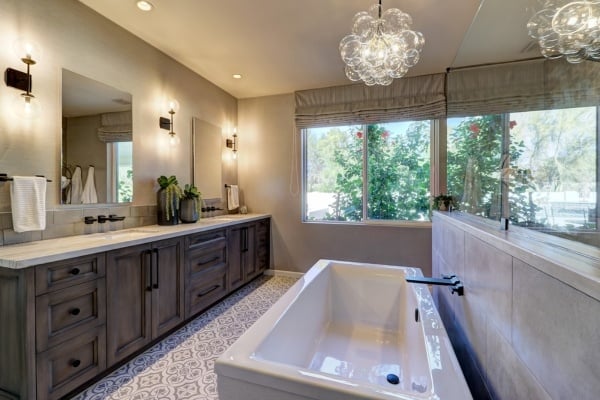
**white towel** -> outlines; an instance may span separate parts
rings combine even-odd
[[[13,226],[13,230],[18,233],[30,231],[43,230],[46,228],[46,179],[42,177],[30,177],[14,176],[10,191]]]
[[[98,203],[97,196],[95,186],[94,167],[89,165],[87,178],[82,192],[81,199],[81,203],[85,204]]]
[[[239,189],[237,185],[228,185],[227,188],[228,210],[233,210],[239,207]]]
[[[71,180],[71,186],[68,193],[67,198],[68,198],[67,202],[70,204],[81,204],[82,186],[82,180],[81,169],[78,165],[74,171]]]

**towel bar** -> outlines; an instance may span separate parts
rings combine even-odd
[[[14,181],[13,180],[13,178],[8,176],[4,173],[0,173],[0,182]],[[45,177],[42,175],[34,175],[37,177]],[[52,182],[52,180],[48,179],[45,180],[48,182]]]

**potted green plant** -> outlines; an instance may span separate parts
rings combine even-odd
[[[157,193],[157,223],[160,225],[174,225],[179,223],[179,208],[180,200],[183,196],[183,192],[179,185],[176,177],[171,175],[168,179],[166,176],[160,176],[157,180],[160,187]]]
[[[458,208],[458,204],[454,197],[448,194],[439,194],[433,198],[432,207],[434,210],[445,211],[450,211]]]
[[[198,221],[200,213],[201,198],[201,194],[198,190],[197,187],[192,184],[185,184],[183,192],[183,196],[180,203],[180,218],[182,222],[187,223],[193,223]]]

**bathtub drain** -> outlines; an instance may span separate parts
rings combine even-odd
[[[397,385],[400,381],[398,376],[394,374],[388,374],[386,377],[387,381],[391,384]]]

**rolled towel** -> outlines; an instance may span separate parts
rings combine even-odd
[[[239,207],[239,189],[237,185],[228,185],[227,188],[228,210],[233,210]]]
[[[13,230],[18,233],[30,231],[44,230],[46,227],[46,179],[42,177],[30,177],[14,176],[10,191],[13,226]]]

